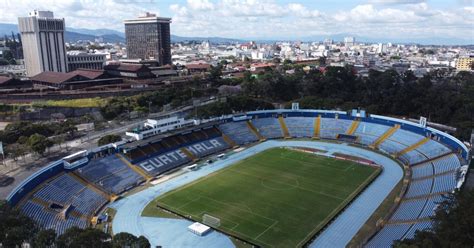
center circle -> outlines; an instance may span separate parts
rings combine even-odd
[[[268,179],[261,179],[261,183],[263,187],[268,189],[275,190],[283,191],[284,190],[289,190],[297,188],[299,185],[299,183],[297,179],[293,178],[288,178],[288,179],[276,181]]]

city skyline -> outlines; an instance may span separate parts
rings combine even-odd
[[[67,27],[97,29],[106,28],[124,32],[122,20],[131,18],[148,11],[164,17],[173,18],[172,34],[183,36],[206,37],[214,36],[243,39],[269,39],[276,40],[299,39],[346,34],[373,39],[391,39],[395,41],[426,40],[446,39],[456,40],[463,44],[472,43],[474,36],[474,8],[471,0],[435,1],[405,0],[371,0],[345,1],[341,0],[331,1],[249,0],[221,0],[217,1],[205,0],[170,1],[142,0],[133,1],[125,0],[109,0],[95,1],[83,0],[59,1],[51,0],[14,2],[10,0],[0,0],[6,8],[0,9],[0,23],[16,23],[18,16],[25,16],[25,9],[52,10],[58,16],[67,18]]]

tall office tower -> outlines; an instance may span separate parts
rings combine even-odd
[[[344,37],[345,48],[346,47],[350,47],[354,45],[355,45],[355,38],[353,37]]]
[[[127,59],[152,60],[156,61],[161,65],[171,64],[170,29],[171,18],[167,18],[157,17],[155,14],[147,13],[145,15],[136,19],[124,21],[127,46]]]
[[[29,13],[29,17],[22,17],[18,18],[19,26],[19,30],[21,34],[21,38],[23,43],[23,49],[26,68],[27,76],[31,77],[45,71],[63,72],[67,72],[67,61],[64,37],[65,23],[63,18],[54,18],[53,12],[49,11],[36,11],[36,10]]]

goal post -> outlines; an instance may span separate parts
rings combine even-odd
[[[202,220],[203,224],[213,227],[219,227],[221,223],[221,222],[220,218],[215,217],[208,214],[203,214]]]

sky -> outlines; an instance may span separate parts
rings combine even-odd
[[[29,11],[35,9],[53,11],[56,17],[65,17],[67,27],[95,29],[104,28],[124,31],[123,20],[133,18],[147,11],[165,17],[172,17],[171,33],[176,35],[183,36],[209,37],[213,36],[244,39],[297,39],[316,36],[329,36],[339,34],[350,34],[360,37],[392,39],[417,39],[443,37],[443,38],[471,40],[474,45],[474,0],[276,0],[112,0],[0,0],[0,23],[16,23],[19,16],[27,16]]]

